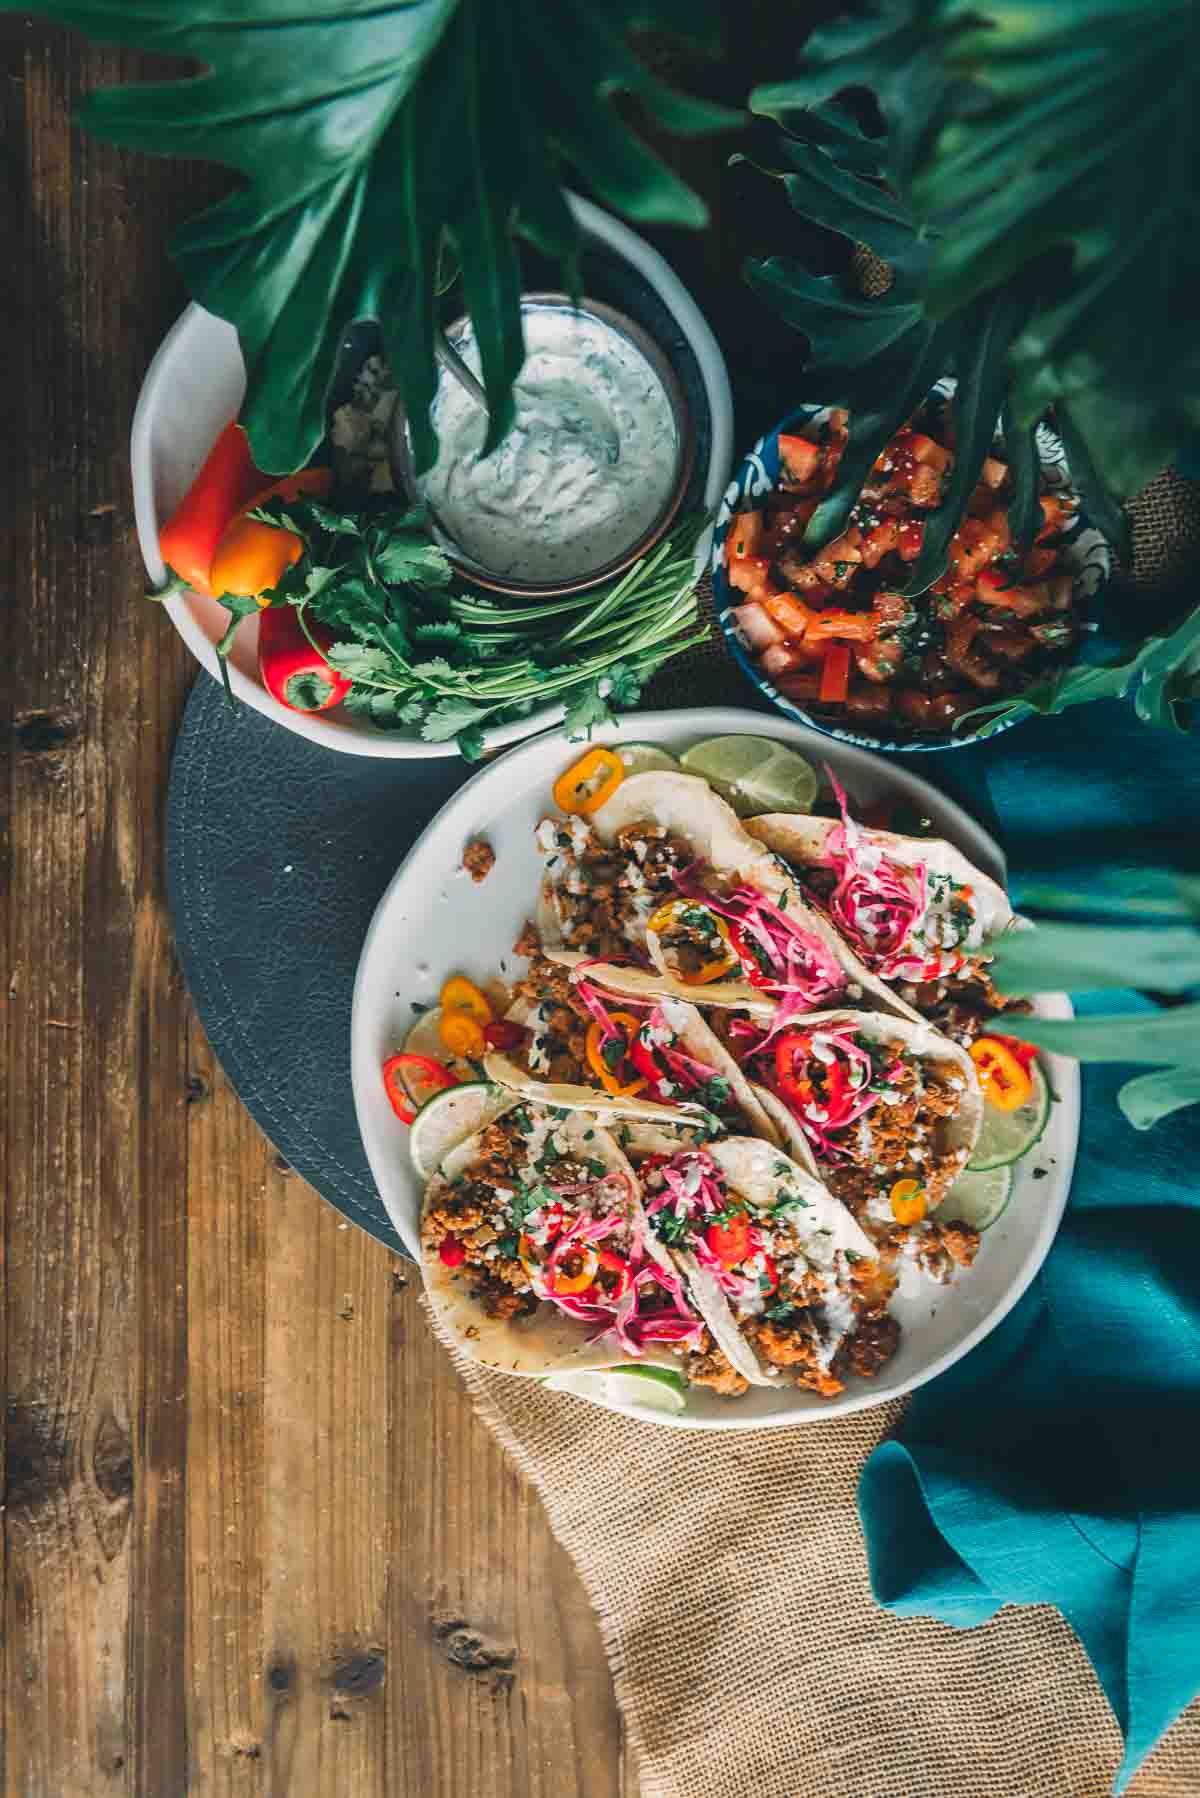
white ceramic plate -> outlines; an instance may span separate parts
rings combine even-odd
[[[479,978],[524,968],[511,951],[522,924],[533,909],[541,873],[532,832],[551,804],[551,782],[583,752],[555,730],[523,745],[483,769],[455,794],[416,842],[379,903],[364,943],[356,981],[352,1022],[352,1077],[358,1122],[377,1186],[400,1237],[416,1253],[422,1192],[407,1155],[407,1129],[392,1112],[379,1074],[383,1061],[401,1045],[414,1019],[413,1006],[435,1004],[442,981],[453,971]],[[1078,1135],[1079,1081],[1077,1064],[1052,1055],[1043,1062],[1058,1100],[1042,1143],[1018,1166],[1012,1197],[1002,1217],[986,1232],[974,1267],[949,1287],[923,1283],[919,1298],[893,1302],[904,1331],[900,1349],[875,1380],[852,1378],[841,1396],[829,1401],[799,1390],[755,1390],[733,1403],[695,1389],[682,1416],[655,1418],[675,1426],[732,1429],[781,1425],[863,1409],[909,1391],[950,1366],[998,1324],[1030,1283],[1050,1247],[1068,1195]],[[905,768],[786,721],[772,721],[769,735],[832,767],[860,805],[895,796],[917,806],[984,871],[1004,880],[1003,860],[996,844],[964,811]],[[764,734],[762,715],[725,708],[639,714],[594,741],[649,741],[677,753],[703,738],[725,733]],[[476,886],[461,867],[464,846],[476,835],[487,836],[498,858],[486,882]],[[1037,1003],[1042,1016],[1070,1017],[1066,996],[1050,996]]]
[[[138,540],[152,587],[162,586],[167,575],[158,547],[160,527],[192,483],[221,429],[238,412],[245,390],[245,369],[234,328],[193,303],[183,312],[158,349],[140,391],[131,433],[131,466]],[[640,273],[668,307],[694,351],[703,377],[711,416],[711,450],[705,489],[705,506],[714,510],[728,479],[733,449],[732,401],[726,367],[716,340],[693,299],[663,257],[627,226],[587,201],[571,196],[572,209],[584,233],[608,247]],[[338,708],[329,713],[303,714],[283,706],[262,687],[257,670],[258,619],[247,618],[239,628],[228,663],[234,695],[290,730],[345,753],[404,759],[457,755],[455,743],[427,743],[401,732],[382,731]],[[228,623],[228,614],[216,601],[199,595],[179,595],[164,602],[165,611],[197,660],[213,675],[220,677],[215,648]],[[486,733],[487,746],[493,750],[559,722],[565,711],[560,704]],[[702,569],[707,553],[707,538],[698,548],[697,567]]]

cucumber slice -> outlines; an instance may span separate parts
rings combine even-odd
[[[1013,1183],[1013,1174],[1010,1165],[999,1165],[984,1171],[965,1170],[957,1179],[934,1215],[939,1222],[960,1222],[980,1231],[985,1231],[1001,1216],[1009,1201]]]
[[[431,1178],[446,1154],[514,1104],[515,1095],[492,1083],[472,1081],[435,1093],[421,1107],[410,1126],[409,1149],[415,1170],[422,1181]]]
[[[620,1365],[609,1369],[578,1371],[565,1370],[548,1375],[543,1383],[549,1389],[569,1392],[594,1402],[625,1405],[660,1414],[679,1415],[686,1407],[686,1382],[681,1375],[664,1368]]]
[[[1030,1067],[1033,1089],[1029,1101],[1013,1111],[1006,1111],[985,1101],[983,1124],[974,1152],[968,1164],[969,1171],[980,1172],[1010,1166],[1028,1152],[1042,1136],[1048,1123],[1052,1100],[1048,1083],[1035,1061]]]
[[[674,756],[654,744],[636,742],[628,744],[617,744],[615,748],[627,775],[649,771],[679,771],[679,762]]]

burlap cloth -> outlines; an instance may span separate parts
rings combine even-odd
[[[481,1414],[540,1493],[554,1532],[574,1559],[598,1615],[629,1735],[640,1760],[642,1798],[1105,1798],[1121,1756],[1120,1732],[1083,1651],[1061,1614],[1049,1606],[1009,1608],[973,1631],[891,1616],[873,1603],[854,1500],[865,1458],[904,1416],[904,1400],[841,1419],[749,1433],[678,1431],[626,1419],[528,1382],[482,1372],[454,1357]],[[1168,472],[1133,503],[1135,566],[1126,577],[1146,600],[1170,590],[1193,559],[1200,528],[1200,486]],[[715,635],[652,681],[644,703],[663,707],[747,701],[749,694],[719,642]],[[1131,1798],[1193,1798],[1200,1793],[1200,1708],[1197,1702],[1175,1725],[1127,1789]]]

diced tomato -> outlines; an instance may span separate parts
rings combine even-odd
[[[822,703],[839,704],[846,699],[849,681],[850,655],[849,645],[843,641],[834,640],[827,644],[820,679],[819,698]]]
[[[706,1231],[706,1243],[710,1251],[725,1267],[732,1268],[745,1259],[751,1248],[751,1225],[745,1211],[738,1211],[724,1223],[715,1222],[709,1225]]]
[[[748,511],[737,514],[730,522],[725,543],[727,564],[750,557],[761,556],[765,524],[764,513],[760,511]]]
[[[760,653],[771,646],[779,644],[784,634],[772,620],[762,605],[754,600],[733,609],[732,615],[751,649]]]
[[[1040,503],[1044,522],[1037,534],[1037,541],[1041,541],[1063,529],[1071,514],[1071,508],[1063,498],[1057,495],[1048,494],[1041,496]]]
[[[900,532],[900,527],[895,519],[888,518],[869,530],[862,539],[861,558],[863,565],[869,568],[877,566],[882,557],[898,547]]]
[[[923,541],[924,525],[923,520],[909,519],[901,524],[898,534],[898,549],[900,557],[907,562],[915,561],[920,553]]]
[[[867,642],[873,640],[877,633],[877,621],[870,612],[859,613],[833,608],[814,614],[806,633],[808,640],[813,641],[835,638],[850,641]]]
[[[766,593],[772,591],[773,585],[770,576],[770,565],[766,557],[746,557],[730,562],[727,571],[731,586],[746,593],[752,598],[761,600]]]
[[[909,495],[914,505],[925,507],[935,506],[939,501],[941,489],[941,477],[939,471],[932,465],[922,464],[915,469],[909,483]]]
[[[821,462],[821,446],[802,436],[796,435],[780,435],[778,445],[783,472],[788,479],[794,483],[803,484],[813,479],[817,473]]]
[[[798,669],[821,663],[825,652],[820,646],[812,647],[805,644],[784,643],[770,646],[762,653],[760,660],[763,671],[773,679]]]
[[[927,435],[917,432],[910,432],[907,448],[917,463],[931,467],[941,475],[951,460],[951,452]]]
[[[775,593],[767,596],[762,603],[770,618],[780,627],[786,636],[799,639],[805,635],[816,613],[795,594],[785,593]]]

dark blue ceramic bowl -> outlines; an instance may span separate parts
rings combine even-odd
[[[712,547],[714,608],[729,651],[751,684],[781,713],[821,733],[867,749],[908,753],[933,751],[966,746],[1020,722],[1020,718],[942,734],[873,735],[825,722],[779,692],[740,635],[733,611],[744,597],[728,583],[723,548],[733,514],[751,507],[780,484],[779,438],[825,418],[829,408],[804,404],[787,415],[774,430],[759,440],[744,458],[725,493],[718,512]],[[1078,602],[1082,600],[1086,616],[1094,615],[1096,599],[1111,574],[1112,554],[1109,544],[1080,508],[1062,547],[1062,564],[1072,573]],[[1070,487],[1070,473],[1060,438],[1043,424],[1036,435],[1046,485],[1051,489]],[[954,383],[947,378],[931,390],[930,399],[943,399],[953,391]]]

